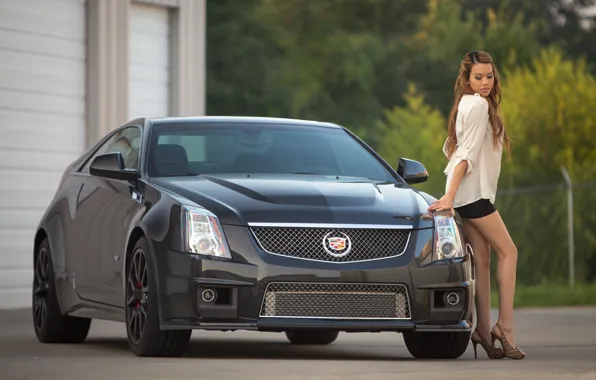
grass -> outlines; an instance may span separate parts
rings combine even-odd
[[[591,284],[575,284],[574,288],[570,288],[568,284],[550,284],[531,286],[524,286],[518,285],[516,289],[514,305],[516,308],[533,307],[547,307],[570,306],[596,306],[596,283]],[[498,294],[495,287],[491,287],[491,307],[498,307]]]

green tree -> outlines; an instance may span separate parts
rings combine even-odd
[[[375,128],[375,121],[380,118],[384,107],[392,106],[406,88],[406,79],[398,69],[403,58],[401,39],[415,29],[419,16],[425,12],[425,3],[418,0],[384,1],[372,0],[338,0],[316,1],[290,0],[262,0],[259,10],[260,17],[270,28],[282,53],[280,64],[271,74],[273,82],[281,84],[280,96],[287,107],[287,116],[330,121],[344,125],[365,138],[375,148],[382,137]]]
[[[488,23],[484,25],[472,11],[462,7],[459,0],[429,0],[428,12],[421,18],[419,30],[406,40],[410,52],[409,56],[413,57],[406,70],[407,77],[414,82],[425,96],[430,105],[440,110],[443,115],[448,115],[453,102],[453,86],[459,70],[461,60],[466,53],[473,50],[485,50],[489,52],[501,70],[528,64],[534,55],[539,54],[540,46],[535,36],[536,25],[525,26],[521,15],[509,15],[503,12],[498,13],[491,9],[487,10]]]
[[[498,10],[506,18],[510,19],[521,17],[523,26],[536,28],[536,35],[540,44],[545,47],[554,45],[564,50],[566,56],[586,58],[592,74],[596,75],[596,46],[593,42],[596,38],[596,15],[588,15],[584,10],[591,6],[596,6],[596,0],[462,0],[462,8],[473,12],[478,16],[480,21],[489,24],[488,9]]]
[[[286,107],[278,93],[280,86],[271,80],[271,74],[279,65],[281,51],[274,41],[270,28],[257,17],[257,11],[261,0],[218,0],[216,1],[207,1],[207,48],[206,52],[207,66],[207,113],[211,115],[231,115],[266,116],[283,115]]]
[[[596,102],[596,78],[591,75],[584,60],[566,60],[558,49],[550,48],[543,51],[533,62],[531,67],[514,69],[507,73],[507,79],[503,87],[504,98],[503,105],[504,119],[514,143],[511,161],[503,161],[503,182],[518,186],[564,184],[560,166],[566,167],[575,182],[596,180],[596,114],[593,109]],[[566,281],[568,273],[566,215],[566,193],[562,189],[558,191],[531,192],[524,194],[501,194],[498,198],[498,206],[520,251],[519,260],[520,283],[535,283],[545,281]],[[588,262],[596,259],[596,197],[593,189],[578,189],[574,198],[576,262],[576,273],[580,282],[588,276]]]
[[[396,167],[398,159],[402,157],[416,160],[424,164],[429,174],[428,182],[415,186],[437,197],[441,196],[444,192],[446,176],[443,172],[447,162],[442,150],[446,135],[445,131],[446,121],[439,111],[426,104],[422,95],[418,93],[416,88],[412,83],[404,97],[406,106],[397,106],[385,111],[383,120],[380,124],[380,129],[385,136],[379,147],[379,154],[394,167]]]

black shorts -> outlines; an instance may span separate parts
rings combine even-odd
[[[495,206],[487,199],[480,199],[472,203],[462,206],[454,208],[462,218],[466,218],[470,219],[479,218],[489,215],[496,211]]]

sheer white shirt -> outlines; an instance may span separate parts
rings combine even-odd
[[[498,180],[501,170],[502,142],[495,147],[493,141],[493,133],[488,113],[489,105],[486,99],[477,94],[471,95],[464,95],[458,105],[458,113],[456,119],[456,130],[457,140],[456,149],[443,172],[447,177],[445,191],[448,191],[455,167],[465,159],[468,163],[468,168],[455,195],[453,207],[460,207],[474,202],[480,199],[489,199],[494,205],[497,189]],[[447,157],[446,141],[443,147],[443,152]]]

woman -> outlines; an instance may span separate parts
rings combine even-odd
[[[503,147],[509,148],[509,140],[500,113],[501,90],[497,70],[490,55],[483,51],[474,51],[466,54],[461,64],[455,87],[455,101],[448,120],[448,135],[443,150],[449,161],[445,170],[447,177],[445,195],[431,205],[430,211],[456,210],[462,219],[465,234],[474,252],[476,275],[476,292],[477,326],[471,337],[476,356],[476,345],[480,344],[486,351],[489,357],[496,359],[506,357],[523,360],[525,353],[515,345],[513,308],[516,279],[517,250],[498,212],[494,206],[496,190],[501,167],[501,158]],[[499,293],[499,315],[497,323],[491,329],[490,312],[490,247],[496,251],[498,260],[497,280]],[[495,340],[499,340],[503,349],[495,347]]]

